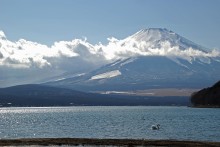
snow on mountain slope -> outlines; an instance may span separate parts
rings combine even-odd
[[[90,80],[94,80],[103,79],[115,77],[121,75],[121,72],[118,70],[113,70],[115,71],[111,71],[104,73],[92,76]]]

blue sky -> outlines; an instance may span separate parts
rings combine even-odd
[[[111,37],[122,39],[144,28],[166,28],[175,32],[199,44],[209,48],[220,48],[220,0],[159,0],[18,0],[0,0],[0,30],[3,30],[9,40],[15,41],[21,38],[38,42],[43,44],[52,45],[54,41],[67,40],[71,40],[75,38],[80,38],[87,37],[88,41],[92,43],[96,43],[100,42],[105,43],[107,42],[106,38]]]

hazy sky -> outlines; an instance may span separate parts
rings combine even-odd
[[[92,43],[96,43],[100,42],[105,43],[107,42],[106,38],[111,37],[122,39],[144,28],[166,28],[175,32],[199,44],[209,48],[220,48],[220,0],[137,0],[0,0],[0,30],[4,31],[9,40],[15,41],[21,38],[38,42],[43,44],[52,45],[54,41],[67,40],[71,40],[75,38],[80,38],[87,37],[88,41]]]

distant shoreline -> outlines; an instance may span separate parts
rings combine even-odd
[[[195,108],[220,108],[220,106],[216,106],[206,105],[200,105],[196,106],[190,106],[188,107]]]
[[[70,108],[73,107],[183,107],[196,108],[200,108],[198,107],[193,107],[185,105],[78,105],[66,106],[62,106],[56,105],[58,106],[0,106],[0,108],[48,108],[48,107],[52,108],[67,107],[67,108],[70,107]],[[211,108],[219,108],[217,107],[208,107]],[[204,108],[206,108],[205,106]]]
[[[137,139],[100,139],[90,138],[92,139],[84,138],[22,138],[20,139],[0,139],[0,146],[24,146],[39,145],[43,146],[58,145],[58,146],[63,145],[67,145],[76,146],[80,145],[87,146],[98,146],[102,145],[109,146],[183,146],[194,147],[194,146],[201,147],[205,147],[203,146],[210,147],[216,147],[220,146],[220,142],[197,141],[190,141],[170,140],[157,140]]]

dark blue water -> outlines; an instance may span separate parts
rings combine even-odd
[[[143,139],[141,138],[150,139],[167,139],[190,140],[216,141],[220,141],[220,109],[191,108],[185,107],[99,107],[57,107],[35,108],[0,108],[0,138],[26,138],[49,137],[65,137],[88,138],[128,138]],[[162,126],[159,130],[152,130],[151,126],[158,123]]]

